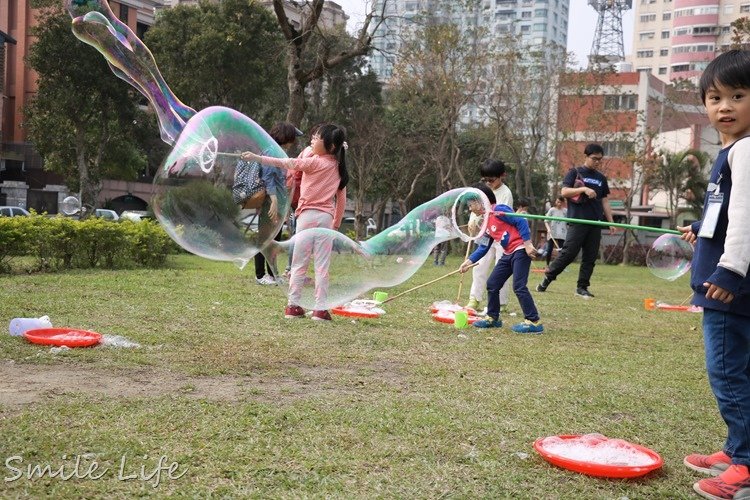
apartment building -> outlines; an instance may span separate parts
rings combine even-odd
[[[460,26],[471,27],[481,26],[487,29],[488,36],[497,37],[513,34],[520,36],[523,42],[530,47],[546,45],[557,46],[563,49],[567,46],[569,0],[483,0],[471,3],[447,2],[443,0],[387,0],[382,23],[373,38],[374,51],[371,57],[371,66],[381,81],[387,82],[391,78],[394,65],[403,42],[417,26],[417,22],[424,19],[426,15],[447,20]],[[384,0],[374,0],[375,11],[380,13]]]
[[[750,16],[750,2],[746,0],[640,0],[636,5],[632,54],[630,58],[635,70],[649,72],[666,82],[681,79],[696,80],[707,65],[720,50],[731,43],[731,23],[740,17]]]

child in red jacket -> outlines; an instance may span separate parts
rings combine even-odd
[[[513,332],[527,334],[540,334],[544,331],[537,308],[527,286],[532,257],[536,256],[536,251],[531,241],[530,231],[528,223],[524,218],[504,215],[513,212],[512,208],[505,205],[495,205],[494,193],[484,184],[476,184],[475,188],[483,192],[489,200],[492,207],[485,234],[478,240],[478,247],[460,267],[461,273],[465,272],[476,262],[484,256],[495,241],[499,241],[503,249],[503,255],[492,271],[487,281],[488,304],[486,317],[474,323],[475,328],[501,328],[499,291],[508,279],[513,275],[513,290],[518,299],[525,317],[525,321],[510,327]],[[469,201],[469,208],[479,216],[483,210],[481,200]]]

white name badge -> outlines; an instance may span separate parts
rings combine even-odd
[[[713,237],[718,220],[724,196],[723,193],[714,194],[709,194],[708,202],[698,235],[700,237],[709,239]]]

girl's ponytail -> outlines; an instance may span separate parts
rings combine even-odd
[[[348,184],[349,178],[348,170],[346,164],[346,150],[348,146],[346,142],[346,131],[343,127],[332,124],[325,124],[318,129],[318,133],[324,142],[326,150],[331,151],[336,157],[338,161],[338,168],[340,177],[339,190],[344,188]]]
[[[338,164],[340,179],[339,190],[343,189],[347,185],[349,180],[349,176],[348,171],[346,164],[346,151],[348,146],[345,140],[339,150],[338,157]]]

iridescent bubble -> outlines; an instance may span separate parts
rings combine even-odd
[[[309,263],[303,262],[293,280],[302,287],[298,305],[325,309],[342,304],[373,288],[397,285],[412,276],[426,260],[435,245],[458,236],[464,241],[474,239],[467,234],[470,200],[480,200],[487,212],[491,208],[487,199],[479,190],[467,188],[450,191],[418,207],[404,217],[400,222],[361,244],[336,231],[325,229],[309,229],[282,243],[273,241],[288,211],[289,199],[287,189],[282,189],[274,208],[266,201],[257,209],[245,209],[236,203],[232,191],[238,154],[245,150],[269,156],[286,157],[282,149],[251,119],[234,110],[220,107],[207,108],[198,113],[180,102],[165,83],[149,50],[112,12],[104,0],[65,0],[65,5],[73,19],[73,31],[78,38],[96,48],[106,58],[115,74],[132,85],[148,98],[156,111],[163,141],[174,146],[155,177],[155,194],[152,203],[156,216],[173,239],[186,250],[207,258],[234,262],[241,268],[261,250],[275,267],[280,256],[295,247],[295,255],[313,255]],[[314,259],[315,251],[323,249],[330,259]],[[318,280],[318,294],[313,285]],[[319,292],[326,287],[328,294]]]
[[[652,274],[660,278],[674,281],[686,273],[690,270],[694,247],[676,235],[670,234],[663,234],[656,239],[652,245],[647,255],[647,265]]]
[[[81,204],[77,197],[73,196],[67,196],[60,204],[60,208],[63,213],[67,215],[73,215],[79,213],[81,209]]]
[[[76,37],[95,48],[103,55],[116,75],[134,87],[150,101],[158,117],[162,140],[169,144],[173,144],[189,118],[196,114],[193,109],[183,104],[173,93],[164,80],[150,51],[134,33],[112,13],[107,2],[103,0],[65,0],[65,6],[72,18],[72,30]]]
[[[475,200],[480,202],[486,211],[490,210],[490,203],[481,191],[471,188],[461,188],[449,191],[413,209],[401,221],[362,243],[355,242],[343,234],[330,229],[308,229],[297,234],[290,240],[282,242],[271,241],[265,253],[274,266],[289,261],[287,255],[292,247],[295,260],[302,255],[314,255],[316,250],[330,255],[327,271],[317,268],[313,258],[303,269],[303,273],[290,276],[301,289],[301,295],[292,301],[307,309],[325,309],[344,304],[372,289],[394,286],[404,282],[416,273],[430,255],[434,247],[441,242],[457,238],[466,241],[477,239],[466,233],[470,214],[469,203]],[[485,220],[479,234],[483,234],[486,227]],[[325,287],[327,283],[327,294],[321,295]]]
[[[243,209],[234,198],[232,190],[240,151],[251,151],[269,156],[285,158],[286,154],[276,142],[255,122],[237,111],[223,107],[208,107],[190,119],[154,178],[155,191],[152,203],[155,214],[168,233],[180,246],[193,253],[210,259],[232,261],[241,268],[277,234],[287,214],[290,200],[283,181],[285,174],[279,169],[267,166],[261,168],[274,171],[275,176],[280,179],[276,208],[272,211],[271,199],[268,195],[259,208]]]

